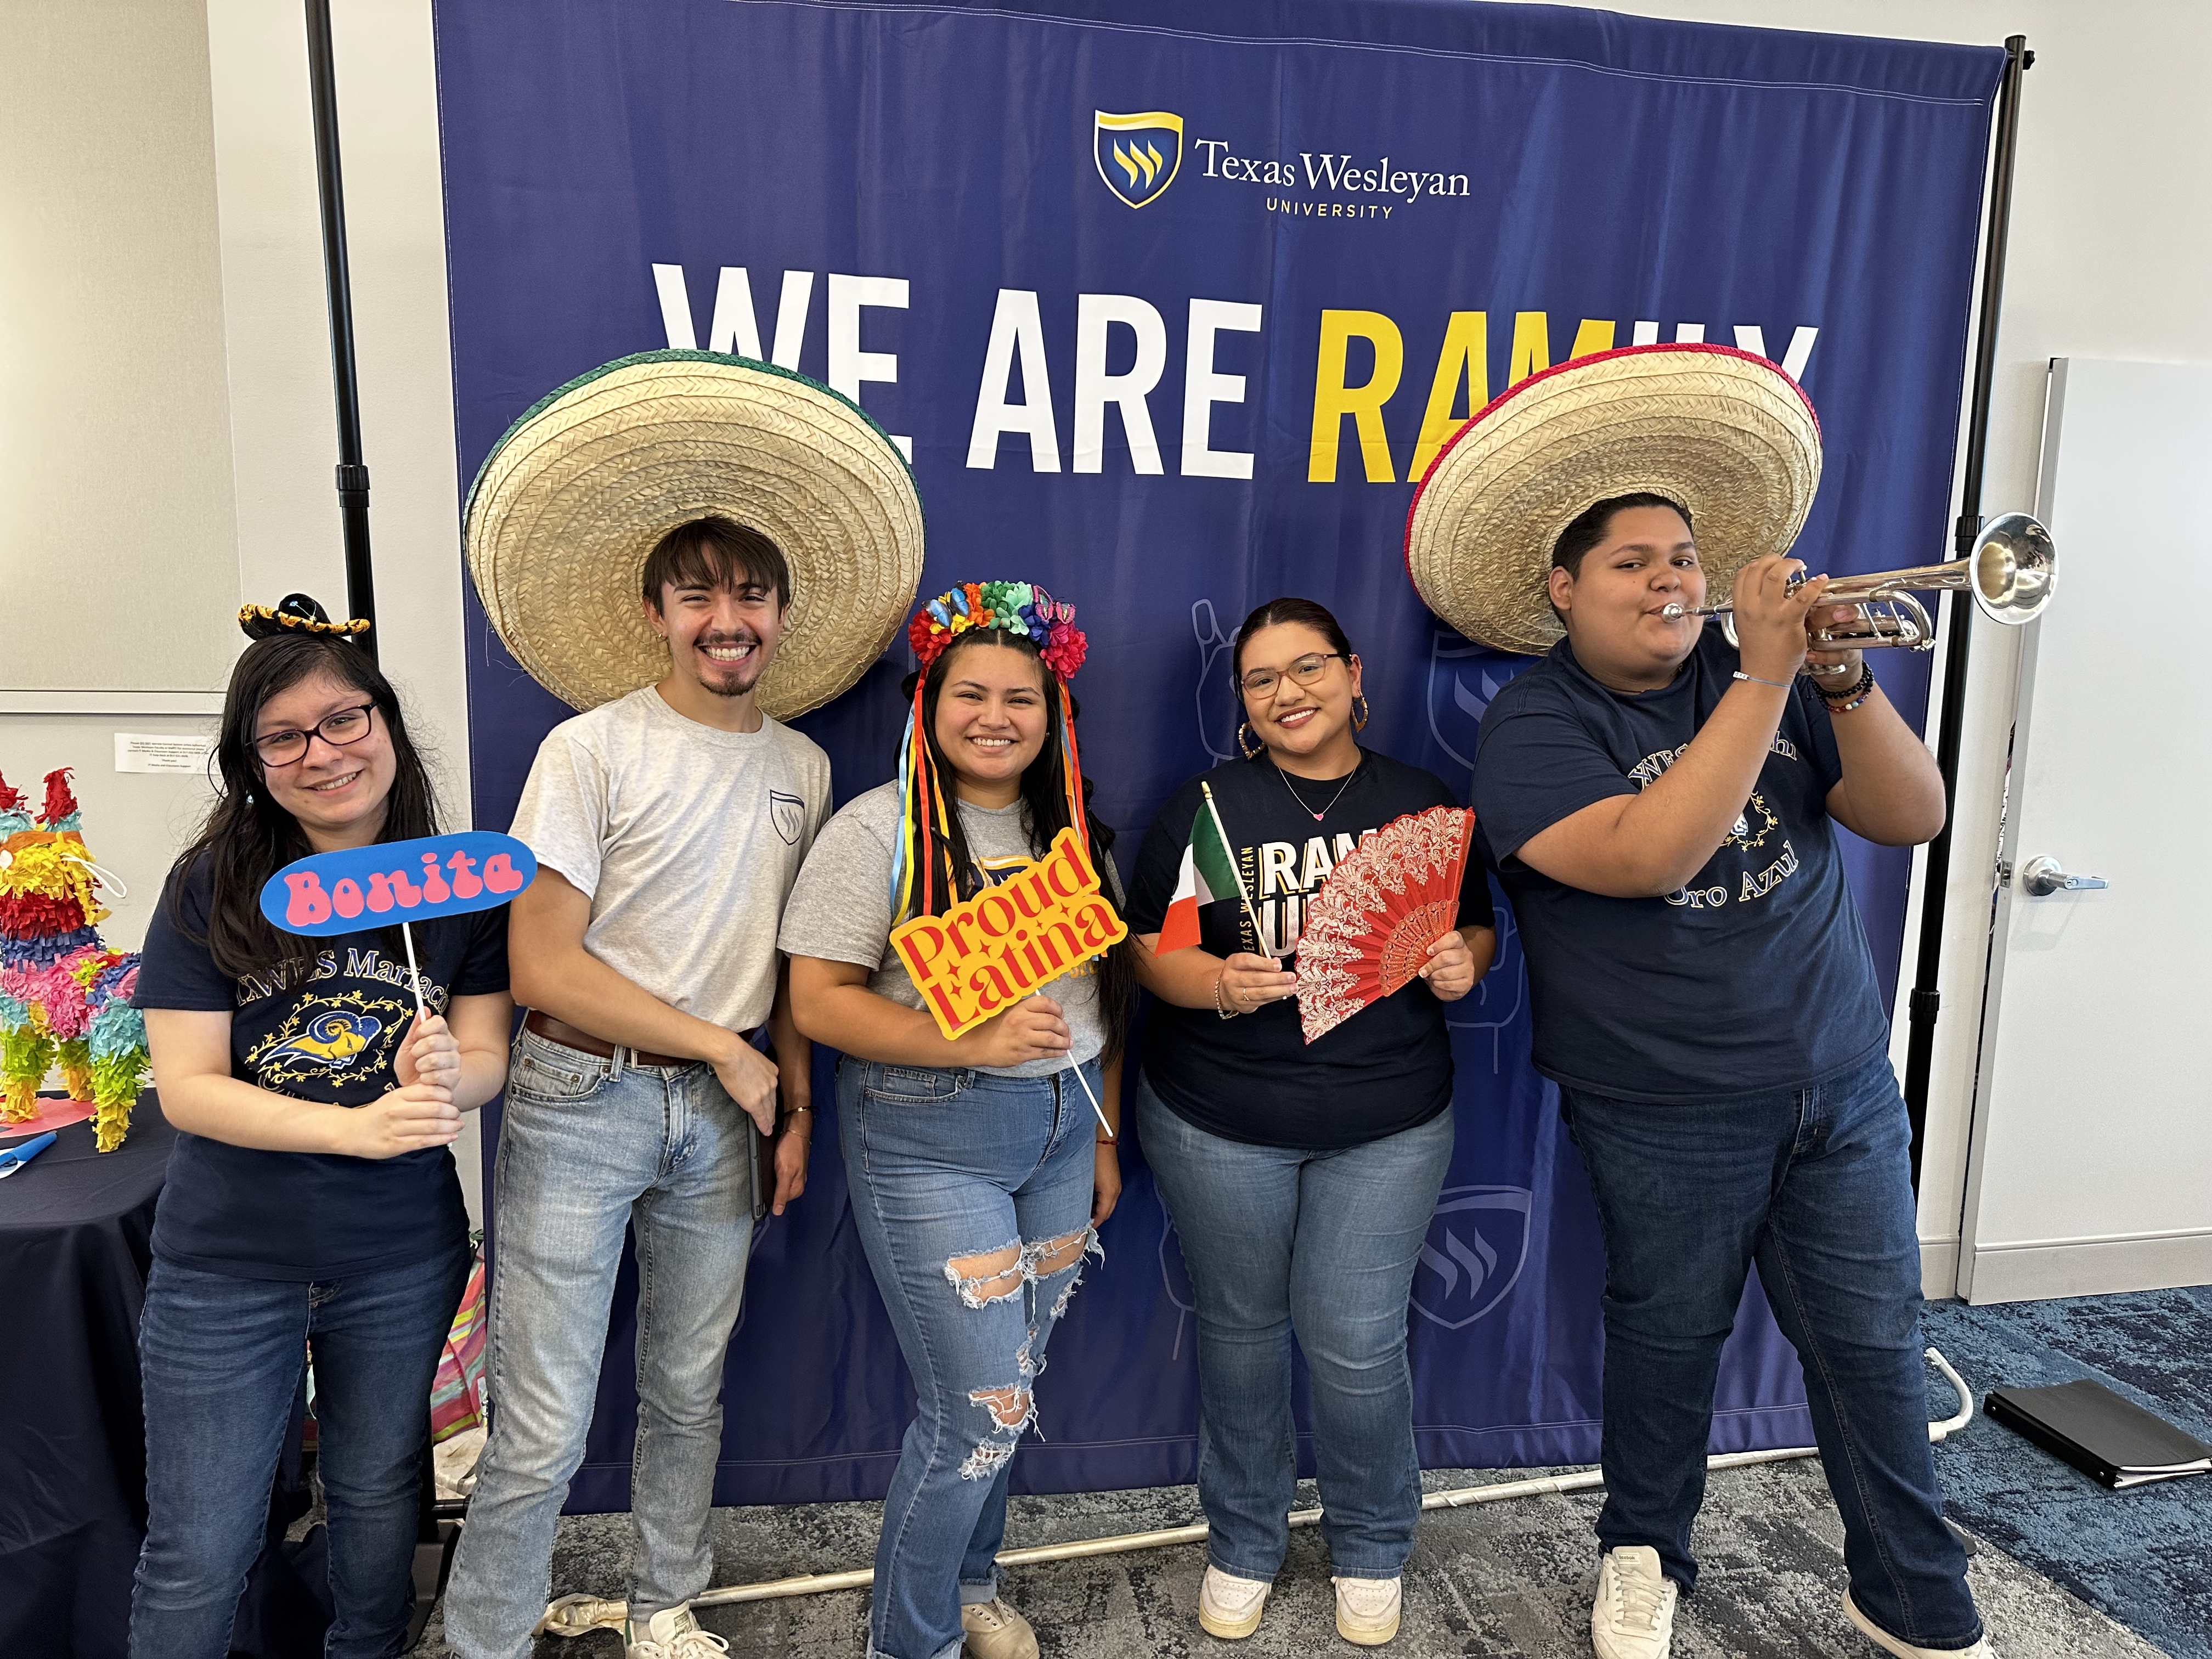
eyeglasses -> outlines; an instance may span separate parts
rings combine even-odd
[[[1263,696],[1273,691],[1285,672],[1298,686],[1311,686],[1319,679],[1330,659],[1341,657],[1340,653],[1330,652],[1304,656],[1292,662],[1285,672],[1267,668],[1256,669],[1244,676],[1240,683],[1242,690],[1248,696]]]
[[[339,709],[325,717],[310,731],[288,730],[268,733],[253,739],[252,745],[264,765],[280,767],[297,763],[307,754],[311,737],[319,737],[332,746],[344,746],[359,741],[370,733],[374,703]]]

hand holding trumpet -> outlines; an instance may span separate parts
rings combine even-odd
[[[1771,555],[1750,561],[1735,576],[1729,610],[1744,672],[1756,679],[1788,684],[1806,663],[1810,642],[1811,611],[1829,583],[1826,575],[1806,577],[1801,561]]]

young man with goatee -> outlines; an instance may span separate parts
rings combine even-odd
[[[1606,1242],[1601,1556],[1590,1629],[1599,1659],[1665,1659],[1677,1601],[1698,1582],[1692,1528],[1703,1497],[1720,1356],[1754,1264],[1779,1327],[1802,1360],[1812,1427],[1843,1526],[1843,1620],[1898,1659],[1988,1658],[1960,1542],[1946,1524],[1929,1447],[1908,1116],[1889,1060],[1887,1012],[1843,864],[1837,825],[1881,845],[1912,845],[1942,829],[1945,792],[1929,751],[1878,689],[1848,629],[1864,626],[1789,553],[1820,480],[1820,430],[1801,389],[1771,362],[1726,348],[1662,345],[1587,357],[1523,382],[1468,426],[1425,480],[1408,541],[1416,583],[1467,634],[1549,652],[1494,696],[1481,722],[1471,790],[1481,845],[1514,907],[1529,974],[1535,1067],[1559,1085],[1563,1113],[1588,1169]],[[1705,616],[1732,597],[1732,634]]]
[[[792,591],[785,556],[767,536],[723,517],[702,517],[667,532],[644,562],[645,618],[669,647],[666,677],[556,726],[541,744],[511,828],[537,854],[540,874],[514,905],[509,949],[516,1001],[530,1009],[514,1052],[495,1175],[496,1249],[489,1334],[490,1431],[445,1603],[447,1639],[463,1659],[523,1659],[547,1601],[555,1523],[585,1447],[626,1227],[637,1237],[637,1416],[631,1499],[637,1556],[624,1644],[632,1659],[719,1659],[721,1643],[699,1630],[685,1602],[712,1582],[708,1522],[721,1439],[720,1386],[757,1218],[802,1193],[811,1135],[810,1046],[792,1024],[776,936],[783,902],[831,805],[830,763],[817,745],[763,714],[754,690],[782,639]]]

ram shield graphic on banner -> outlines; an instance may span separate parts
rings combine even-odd
[[[1517,1285],[1528,1253],[1532,1192],[1518,1187],[1468,1186],[1444,1188],[1419,1255],[1412,1296],[1413,1310],[1433,1323],[1455,1331],[1472,1324],[1496,1309]]]
[[[1181,115],[1165,112],[1121,114],[1094,111],[1094,157],[1100,177],[1115,196],[1131,208],[1141,208],[1159,198],[1172,184],[1182,163],[1184,120]]]

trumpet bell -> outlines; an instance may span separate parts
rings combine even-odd
[[[2057,574],[2055,549],[2045,526],[2027,514],[2013,513],[1998,517],[1984,530],[1969,555],[1972,578],[1970,591],[1980,611],[1992,620],[2008,625],[2021,625],[2039,615],[2055,592]]]

